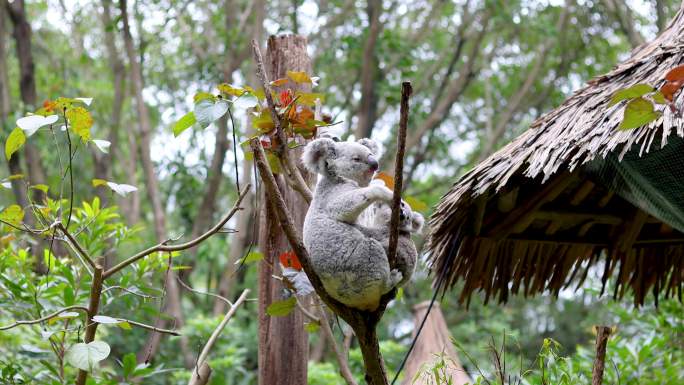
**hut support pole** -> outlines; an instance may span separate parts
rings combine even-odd
[[[596,354],[593,366],[592,377],[592,385],[602,385],[603,376],[605,364],[605,359],[607,346],[607,342],[611,332],[611,328],[607,326],[596,326],[597,335],[596,336]]]

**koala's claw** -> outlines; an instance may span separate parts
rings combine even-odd
[[[397,269],[392,269],[390,272],[390,278],[391,288],[395,287],[403,278],[403,275],[401,271]]]
[[[380,201],[391,202],[393,198],[393,193],[390,189],[383,185],[384,186],[378,185],[374,185],[376,186],[373,186],[375,194]]]

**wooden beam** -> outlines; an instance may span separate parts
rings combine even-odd
[[[636,241],[642,228],[649,216],[650,215],[635,207],[635,211],[629,221],[625,223],[625,226],[621,236],[618,236],[615,248],[616,251],[623,253],[628,252],[632,247]]]
[[[475,208],[474,213],[473,227],[473,231],[475,236],[479,236],[483,225],[484,214],[486,207],[488,195],[487,191],[476,198],[474,204]]]
[[[519,187],[517,187],[512,190],[500,196],[497,201],[497,209],[501,212],[505,213],[509,212],[515,208],[519,191]]]
[[[609,191],[600,199],[598,203],[598,207],[601,208],[605,207],[610,201],[612,198],[614,194],[614,191],[610,190],[612,191]]]
[[[565,171],[553,178],[544,185],[535,193],[528,197],[524,197],[518,206],[510,212],[502,219],[499,215],[490,216],[487,221],[488,228],[487,235],[491,237],[503,238],[510,234],[514,230],[518,232],[523,231],[533,219],[533,214],[545,203],[552,201],[574,181],[576,176]]]
[[[619,217],[610,214],[590,213],[563,211],[538,211],[532,214],[535,219],[553,221],[553,222],[570,223],[580,223],[590,221],[595,223],[614,225],[618,225],[623,223],[623,219]]]
[[[592,191],[595,185],[592,181],[586,180],[582,184],[578,190],[575,193],[573,197],[570,202],[571,205],[576,206],[582,203],[582,202],[588,195]]]

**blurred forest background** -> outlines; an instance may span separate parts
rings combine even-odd
[[[408,137],[404,195],[427,217],[440,196],[468,169],[527,128],[533,120],[559,104],[586,81],[628,57],[632,49],[657,35],[681,4],[676,0],[480,1],[329,0],[303,1],[224,0],[218,1],[6,0],[0,1],[0,140],[5,143],[18,118],[61,96],[92,98],[93,138],[111,141],[108,155],[91,144],[79,147],[73,160],[74,222],[88,225],[84,239],[89,250],[105,256],[109,266],[158,241],[177,236],[195,237],[215,223],[236,201],[235,168],[243,183],[253,178],[252,165],[231,139],[231,125],[224,119],[205,129],[195,127],[174,138],[172,124],[192,108],[193,95],[222,83],[256,85],[255,70],[249,43],[254,38],[263,45],[270,34],[297,33],[307,37],[315,75],[321,78],[314,91],[325,93],[325,112],[341,123],[332,128],[343,138],[371,137],[383,143],[387,153],[380,168],[391,173],[401,80],[411,80],[414,88]],[[592,324],[617,325],[617,334],[608,345],[607,384],[682,384],[683,326],[680,302],[652,303],[638,309],[600,296],[598,280],[589,278],[581,289],[564,291],[560,298],[515,298],[504,306],[473,299],[468,309],[457,303],[457,291],[442,298],[441,307],[454,340],[473,360],[460,356],[473,377],[493,371],[487,344],[500,344],[505,334],[514,360],[532,366],[547,337],[559,342],[556,352],[573,375],[590,372],[593,350]],[[172,337],[150,342],[148,330],[98,329],[112,349],[95,383],[120,383],[132,375],[131,358],[152,356],[150,367],[136,373],[148,384],[186,384],[196,355],[227,308],[214,297],[190,292],[172,281],[161,290],[167,255],[144,260],[116,280],[136,293],[111,290],[103,303],[106,311],[155,325],[165,295],[165,312],[177,318],[185,338]],[[87,301],[88,287],[68,258],[46,259],[35,241],[4,226],[0,242],[0,325],[37,317],[65,305]],[[257,297],[256,263],[239,263],[253,244],[256,196],[249,193],[244,210],[228,224],[240,233],[216,235],[198,247],[173,256],[174,273],[194,288],[233,299],[246,287]],[[37,384],[64,383],[76,370],[54,360],[55,339],[45,335],[50,326],[33,325],[0,332],[0,382],[20,377]],[[0,180],[21,171],[26,176],[21,181],[4,179],[0,192],[0,209],[26,199],[24,183],[49,185],[48,196],[57,199],[65,181],[55,145],[64,146],[64,139],[39,131],[0,171]],[[249,300],[236,314],[214,348],[212,384],[257,384],[257,304]],[[398,300],[391,304],[380,327],[382,346],[389,371],[394,372],[408,347],[413,327],[412,306],[431,298],[431,280],[423,263]],[[330,346],[315,330],[310,334],[309,379],[310,384],[342,384]],[[139,190],[122,197],[91,183],[94,178],[137,186]],[[243,110],[234,113],[238,144],[248,138],[253,130]],[[355,376],[362,378],[361,355],[351,340],[350,362]],[[42,190],[33,188],[28,194],[39,196]],[[65,342],[76,341],[77,330]],[[281,357],[287,361],[305,357]]]

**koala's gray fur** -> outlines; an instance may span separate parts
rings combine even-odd
[[[358,217],[368,206],[376,202],[391,202],[393,193],[384,186],[376,185],[368,186],[378,166],[376,158],[377,145],[368,138],[358,142],[336,142],[324,137],[310,142],[306,147],[302,156],[303,164],[312,171],[320,175],[310,207],[305,218],[303,233],[305,246],[309,253],[312,265],[329,295],[348,306],[364,310],[373,310],[377,308],[381,296],[396,286],[404,278],[398,269],[390,270],[385,249],[379,240],[368,234],[373,231],[357,224]]]
[[[402,199],[400,209],[399,236],[397,246],[397,251],[395,264],[397,269],[402,273],[402,279],[398,284],[399,287],[409,281],[415,270],[418,254],[414,244],[411,238],[411,234],[420,232],[424,223],[424,218],[421,214],[412,211],[410,206]],[[370,226],[372,231],[369,235],[381,241],[386,251],[389,249],[389,233],[392,209],[391,203],[381,202],[377,202],[370,206],[368,210],[372,221]]]

